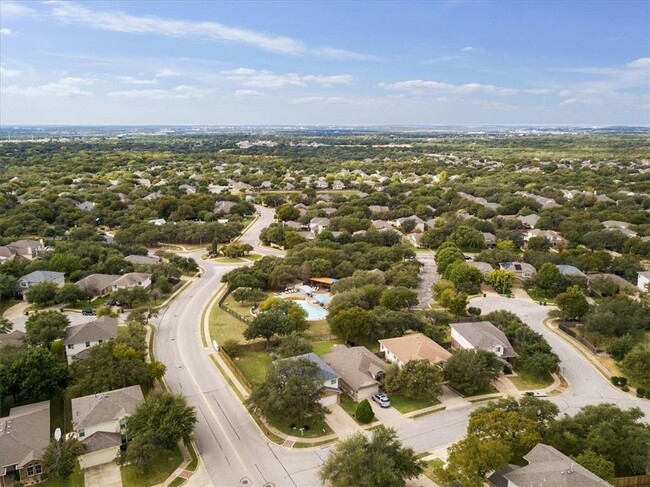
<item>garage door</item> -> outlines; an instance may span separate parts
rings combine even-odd
[[[321,398],[319,401],[323,406],[327,406],[337,404],[338,402],[338,396],[337,394],[333,394]]]
[[[117,455],[118,450],[117,446],[85,454],[80,457],[80,465],[82,469],[89,468],[95,466],[113,462]]]

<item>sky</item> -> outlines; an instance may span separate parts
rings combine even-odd
[[[345,1],[181,1],[0,1],[0,124],[83,124],[318,125],[422,125],[497,124],[650,125],[650,1],[585,1]]]

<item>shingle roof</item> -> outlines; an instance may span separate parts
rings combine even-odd
[[[371,366],[373,375],[386,370],[386,364],[366,348],[359,346],[350,348],[340,345],[333,347],[333,351],[323,357],[326,363],[330,365],[343,381],[349,385],[352,389],[357,390],[360,388],[379,383],[371,376]]]
[[[112,447],[118,447],[121,443],[121,434],[114,432],[97,431],[82,440],[81,443],[85,445],[86,449],[85,453],[90,453]]]
[[[523,458],[530,462],[527,466],[505,473],[504,477],[516,486],[527,487],[544,487],[548,486],[559,487],[599,487],[611,485],[553,447],[539,443]]]
[[[78,325],[68,327],[66,330],[66,336],[64,340],[64,345],[96,341],[101,340],[107,340],[114,339],[117,335],[117,319],[106,316],[103,316],[94,321]]]
[[[83,428],[113,421],[133,413],[136,409],[138,404],[144,399],[140,386],[136,385],[120,389],[72,399],[72,422],[75,429]]]
[[[128,287],[136,285],[141,285],[145,281],[150,278],[151,278],[151,274],[145,273],[128,273],[121,276],[110,284],[113,286],[122,287]]]
[[[79,288],[88,292],[98,292],[108,287],[116,280],[121,277],[120,275],[98,274],[91,274],[80,280],[76,284]]]
[[[434,364],[446,361],[451,355],[448,351],[425,335],[421,333],[406,335],[401,337],[379,340],[379,343],[389,350],[404,364],[412,360],[427,360]]]
[[[517,357],[518,355],[503,332],[491,323],[487,321],[476,322],[454,323],[449,326],[456,331],[464,338],[476,349],[483,349],[493,351],[495,346],[502,346],[504,350],[501,358],[508,358]]]
[[[65,273],[60,272],[41,270],[37,270],[21,277],[20,280],[25,281],[31,283],[35,283],[54,280],[65,277]]]
[[[0,334],[0,346],[9,345],[9,344],[17,346],[21,344],[24,337],[25,333],[19,330],[13,330],[12,332],[4,334]]]
[[[148,265],[154,265],[160,263],[160,258],[158,257],[147,256],[137,255],[130,255],[126,257],[125,256],[125,260],[133,264]]]
[[[305,354],[287,358],[281,360],[293,360],[306,359],[317,365],[319,369],[318,377],[324,381],[333,379],[337,379],[339,376],[322,358],[314,353],[313,352]],[[275,362],[279,362],[279,360]]]
[[[34,459],[40,459],[50,440],[50,404],[48,400],[38,403],[20,407],[12,408],[8,417],[0,418],[0,469],[17,465],[18,469]]]

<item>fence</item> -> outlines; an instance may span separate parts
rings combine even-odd
[[[650,487],[650,475],[640,475],[642,476],[627,477],[615,478],[615,487]]]
[[[566,323],[562,322],[557,326],[564,332],[578,341],[589,349],[593,353],[597,355],[604,352],[593,345],[593,344],[583,337],[575,332],[572,328],[578,324],[574,323]]]
[[[230,288],[228,288],[227,292],[223,294],[223,295],[219,300],[218,304],[220,308],[232,316],[241,321],[247,324],[250,322],[250,318],[244,316],[225,305],[225,299],[229,296],[231,292]]]
[[[222,357],[224,361],[240,382],[247,389],[249,393],[252,391],[252,386],[251,384],[241,371],[236,365],[230,356],[224,351],[220,347],[219,353],[221,357]]]

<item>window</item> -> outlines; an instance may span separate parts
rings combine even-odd
[[[102,342],[104,341],[100,339],[99,341],[98,339],[98,344],[104,343]]]
[[[41,474],[42,472],[42,465],[38,464],[39,465],[35,465],[34,469],[36,474]]]
[[[126,426],[126,419],[124,418],[120,420],[119,425],[120,423],[120,428],[125,428]]]
[[[68,344],[67,347],[67,349],[74,349],[74,344]]]
[[[85,435],[85,431],[82,427],[82,429],[79,429],[78,433],[80,438],[83,438]]]
[[[86,343],[85,341],[85,346],[88,347],[90,347],[90,343],[88,340]]]

